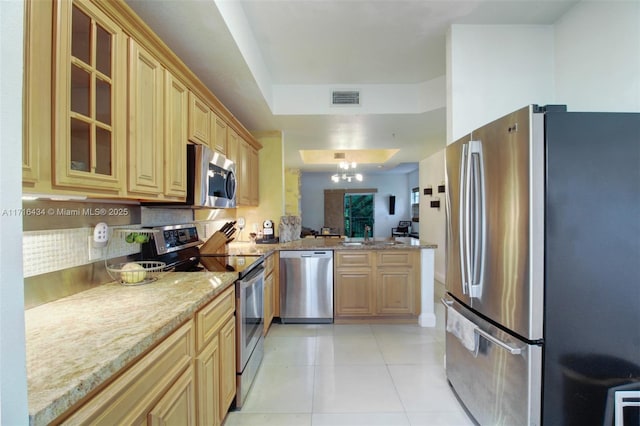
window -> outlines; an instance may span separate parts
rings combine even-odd
[[[412,217],[412,221],[417,222],[419,221],[419,187],[414,187],[416,188],[412,188],[410,196],[411,204]]]
[[[368,225],[370,228],[369,236],[373,236],[374,212],[374,194],[345,194],[344,199],[344,215],[345,235],[351,237],[364,237],[364,227]]]

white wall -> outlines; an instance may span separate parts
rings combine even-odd
[[[570,111],[640,111],[640,2],[635,1],[621,2],[580,2],[566,13],[555,25],[555,60],[556,98],[560,103],[567,104]]]
[[[408,182],[408,174],[389,174],[385,175],[373,174],[364,174],[364,182],[353,182],[348,184],[334,183],[330,180],[331,173],[302,173],[301,180],[301,209],[302,225],[318,231],[324,224],[324,189],[353,188],[378,188],[374,198],[374,212],[375,216],[374,237],[391,237],[391,228],[397,226],[399,220],[410,220],[410,195],[411,187]],[[389,195],[396,195],[395,215],[389,215]]]
[[[22,215],[2,214],[0,228],[0,417],[0,425],[15,425],[28,424],[27,386],[24,323],[24,291],[22,269]],[[21,197],[21,182],[22,176],[21,163],[22,129],[22,97],[24,6],[23,1],[0,1],[0,24],[2,31],[0,38],[0,126],[0,204],[3,212],[19,211],[22,206]]]
[[[444,283],[445,275],[446,231],[445,194],[441,194],[437,193],[437,186],[441,184],[445,178],[445,150],[443,149],[420,162],[420,173],[419,177],[420,185],[420,241],[426,243],[434,243],[438,246],[435,252],[435,261],[434,265],[435,273],[435,279]],[[430,208],[430,201],[440,199],[441,208]],[[433,193],[431,196],[422,194],[424,188],[430,185],[433,189]]]
[[[453,25],[448,34],[447,47],[447,143],[451,143],[474,129],[515,110],[532,103],[545,104],[554,102],[554,72],[553,64],[554,34],[552,26],[469,25]]]

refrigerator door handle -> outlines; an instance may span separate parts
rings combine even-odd
[[[485,243],[486,239],[485,210],[484,163],[482,145],[482,141],[469,141],[469,155],[468,168],[469,179],[468,198],[470,203],[467,208],[469,212],[469,225],[468,232],[472,233],[473,247],[470,246],[468,252],[470,268],[469,279],[469,293],[472,298],[479,298],[482,296],[485,258]]]
[[[460,245],[461,273],[463,284],[463,294],[470,294],[469,287],[471,283],[472,276],[471,267],[471,235],[470,231],[471,221],[470,201],[471,191],[471,142],[463,146],[461,169],[460,227]]]
[[[491,342],[504,349],[513,355],[520,355],[522,352],[522,348],[514,347],[498,339],[481,329],[476,326],[475,332],[480,336]]]

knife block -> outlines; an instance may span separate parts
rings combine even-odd
[[[228,239],[226,235],[220,231],[216,231],[200,248],[200,254],[218,254],[226,252],[226,244]]]

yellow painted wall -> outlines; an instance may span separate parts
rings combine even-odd
[[[286,215],[294,215],[299,216],[301,215],[300,200],[301,196],[300,191],[300,179],[301,173],[299,169],[285,169],[285,211]]]
[[[274,223],[276,235],[280,217],[284,215],[284,198],[285,190],[283,144],[282,132],[278,131],[256,132],[251,134],[264,146],[259,152],[259,207],[237,207],[236,212],[236,217],[245,217],[246,229],[239,237],[242,241],[247,241],[250,232],[254,232],[254,226],[261,230],[264,219],[271,219]]]

